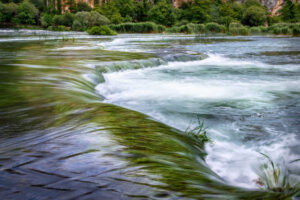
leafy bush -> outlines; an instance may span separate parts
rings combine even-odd
[[[117,35],[117,33],[109,28],[108,26],[95,26],[87,30],[88,34],[93,35]]]
[[[62,25],[63,23],[63,16],[61,15],[55,15],[52,19],[52,24],[55,26]]]
[[[268,32],[268,28],[263,26],[257,26],[259,27],[261,32],[263,33],[267,33]]]
[[[90,12],[87,12],[83,11],[85,12],[80,12],[76,13],[74,19],[73,24],[72,26],[73,30],[82,31],[94,26],[105,25],[109,24],[110,22],[106,17],[94,11]]]
[[[168,1],[164,0],[162,0],[157,3],[157,4],[153,6],[149,12],[149,20],[150,20],[158,24],[163,24],[169,26],[171,26],[175,24],[176,18],[173,6],[171,6],[173,5],[166,2]]]
[[[0,3],[0,22],[5,22],[6,20],[6,5],[1,2]]]
[[[120,33],[154,33],[163,32],[165,29],[165,27],[161,25],[158,25],[152,22],[142,22],[140,23],[124,23],[116,25],[110,25],[110,28]]]
[[[298,23],[298,25],[293,27],[292,30],[293,37],[294,36],[300,36],[300,26]]]
[[[262,26],[259,26],[255,27],[251,27],[249,30],[251,34],[258,34],[267,33],[268,31],[268,29],[266,27]]]
[[[179,26],[174,26],[170,28],[167,29],[167,32],[172,33],[180,33],[193,34],[204,33],[205,31],[205,26],[202,24],[198,24],[190,23],[185,25]]]
[[[293,25],[295,24],[285,23],[278,23],[273,25],[269,27],[268,26],[268,30],[270,33],[277,34],[292,34],[292,29],[298,26]]]
[[[52,16],[51,15],[46,13],[46,14],[43,15],[40,20],[41,21],[41,25],[46,28],[50,26],[51,26],[52,22]]]
[[[218,33],[224,33],[225,31],[225,26],[217,24],[218,23],[211,22],[213,23],[208,23],[205,25],[205,29],[207,32]]]
[[[38,9],[31,3],[29,1],[25,0],[18,6],[16,14],[16,18],[14,21],[14,22],[24,24],[36,24],[36,20],[35,20],[39,13]]]
[[[118,24],[122,22],[123,21],[123,17],[121,16],[120,11],[115,1],[109,1],[106,3],[102,4],[102,6],[96,6],[93,10],[108,18],[109,19],[111,23]]]
[[[239,28],[243,27],[243,25],[237,22],[232,22],[234,23],[230,23],[229,28],[229,29],[234,28]]]
[[[46,29],[48,30],[53,31],[67,31],[68,30],[65,26],[61,25],[57,26],[50,26]]]
[[[266,10],[259,6],[252,6],[248,8],[247,9],[244,14],[242,19],[242,23],[245,25],[253,26],[257,26],[264,25],[266,22],[267,18],[267,14]]]
[[[261,30],[260,27],[252,27],[249,29],[251,34],[261,34]]]
[[[83,31],[90,27],[89,26],[90,13],[88,12],[82,11],[84,12],[79,12],[75,14],[74,22],[73,23],[72,28],[77,31]]]
[[[232,28],[229,30],[229,34],[232,35],[248,35],[249,33],[248,29],[245,27],[240,27],[238,28]]]
[[[14,3],[4,4],[1,2],[0,3],[0,22],[11,22],[13,18],[16,14],[17,8],[18,8],[17,4]]]
[[[60,24],[66,26],[70,27],[72,26],[74,19],[74,14],[70,13],[65,13],[61,16],[63,16],[62,20],[62,24]]]
[[[81,1],[77,3],[76,7],[76,11],[79,12],[85,11],[89,12],[93,9],[87,4],[88,3],[82,2]]]
[[[91,13],[90,11],[89,23],[90,21],[89,26],[91,27],[95,26],[108,25],[110,23],[109,19],[108,19],[104,16],[98,13],[99,12],[92,11]]]

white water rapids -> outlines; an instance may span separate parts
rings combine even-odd
[[[267,154],[276,162],[287,162],[299,158],[299,151],[295,150],[299,143],[299,127],[297,123],[299,112],[300,76],[300,64],[288,63],[280,65],[264,62],[258,54],[257,59],[232,58],[218,52],[218,44],[206,45],[209,57],[203,60],[179,62],[171,62],[156,67],[105,73],[104,77],[105,81],[97,86],[98,92],[106,98],[106,102],[115,104],[145,113],[157,120],[184,131],[191,124],[195,125],[195,119],[198,114],[208,128],[208,134],[214,143],[206,146],[208,154],[206,161],[213,170],[231,184],[246,187],[256,187],[255,182],[258,177],[254,170],[264,162],[264,158],[259,152]],[[119,39],[109,46],[107,42],[103,45],[112,49],[120,48],[119,43],[123,45],[132,40],[123,41]],[[229,49],[234,45],[241,48],[250,42],[235,42],[230,43],[222,43],[222,48],[227,45]],[[198,49],[205,50],[205,44],[198,44]],[[261,49],[269,47],[273,41],[268,42]],[[236,50],[236,55],[241,55],[240,51]],[[295,110],[294,116],[289,114]],[[195,50],[196,45],[190,47]],[[136,47],[131,45],[128,49]],[[250,52],[246,50],[245,54]]]

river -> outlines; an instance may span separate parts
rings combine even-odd
[[[258,184],[258,173],[262,166],[270,164],[269,157],[284,174],[288,175],[291,187],[299,182],[300,134],[300,39],[295,37],[263,36],[245,36],[235,37],[216,35],[121,34],[117,36],[90,36],[81,32],[55,32],[36,30],[21,30],[1,29],[0,34],[0,139],[0,196],[4,199],[223,199],[283,199],[289,196],[290,192],[272,191]],[[203,122],[210,140],[204,146],[184,131],[188,128],[197,126],[198,120]]]

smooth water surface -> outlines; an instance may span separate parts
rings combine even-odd
[[[288,37],[243,37],[172,35],[120,35],[112,37],[90,36],[83,33],[17,30],[0,30],[0,153],[0,196],[5,199],[185,199],[278,199],[286,197],[284,193],[262,190],[256,183],[258,179],[256,169],[267,161],[259,152],[269,155],[276,162],[284,166],[295,179],[299,179],[299,162],[290,162],[300,158],[300,39]],[[212,142],[204,145],[183,131],[187,128],[196,126],[197,117],[204,122]]]

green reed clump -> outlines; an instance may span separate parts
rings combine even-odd
[[[102,26],[95,26],[87,30],[87,33],[91,35],[117,35],[117,33],[109,28],[109,27],[104,25]]]
[[[69,30],[66,26],[60,25],[58,26],[49,26],[47,29],[47,30],[52,31],[68,31]]]
[[[256,182],[261,188],[276,192],[282,193],[285,197],[290,197],[295,196],[300,194],[300,183],[291,176],[288,171],[283,165],[275,164],[270,157],[265,154],[261,153],[265,158],[267,158],[268,162],[260,166],[260,167],[257,171],[259,178]]]
[[[300,36],[300,23],[295,23],[297,24],[293,24],[291,27],[292,31],[292,35],[295,36]]]
[[[205,26],[203,24],[199,24],[189,23],[187,24],[186,24],[179,26],[174,26],[166,29],[166,32],[171,33],[180,33],[191,34],[195,34],[204,33],[205,31]]]
[[[248,28],[239,23],[231,23],[229,26],[228,34],[231,35],[248,35],[249,33],[248,29],[246,29]]]
[[[210,138],[207,135],[206,128],[204,126],[204,122],[199,119],[199,117],[197,117],[197,124],[194,128],[190,128],[190,126],[188,127],[187,128],[185,131],[186,134],[191,136],[195,138],[196,139],[201,142],[202,145],[208,142],[212,142]]]
[[[284,35],[291,35],[293,31],[293,29],[295,29],[300,28],[300,24],[298,23],[295,24],[291,23],[278,23],[273,25],[269,27],[268,28],[268,32],[273,34]]]
[[[158,25],[152,22],[141,22],[139,23],[130,23],[114,24],[110,25],[110,28],[119,33],[160,33],[164,31],[165,31],[165,27],[161,25]]]
[[[224,33],[225,31],[225,26],[223,25],[221,25],[217,23],[212,22],[210,23],[205,24],[205,28],[206,32],[211,33]]]

